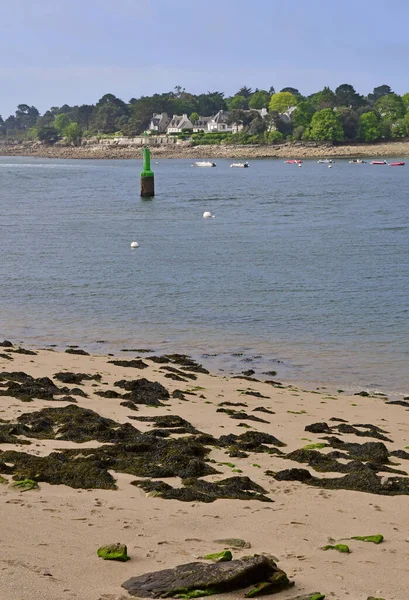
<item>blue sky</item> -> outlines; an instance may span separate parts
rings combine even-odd
[[[373,0],[369,3],[346,0],[339,2],[323,0],[218,0],[1,0],[2,29],[0,39],[0,113],[5,119],[21,103],[35,105],[42,113],[52,105],[94,103],[105,93],[113,93],[126,101],[133,97],[171,90],[178,84],[194,93],[219,90],[231,95],[242,85],[262,88],[294,86],[307,95],[328,85],[333,88],[342,83],[352,83],[360,93],[368,93],[377,85],[388,84],[398,93],[409,92],[407,69],[409,54],[409,39],[407,32],[409,5],[382,0]]]

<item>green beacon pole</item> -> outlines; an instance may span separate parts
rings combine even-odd
[[[145,147],[142,149],[143,157],[143,169],[140,174],[141,188],[141,198],[150,198],[154,197],[154,174],[150,167],[150,152],[149,148]]]

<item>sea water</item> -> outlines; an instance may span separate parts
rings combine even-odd
[[[229,169],[230,160],[217,160],[217,168],[201,169],[191,167],[191,160],[152,160],[157,194],[153,201],[139,199],[140,160],[59,160],[4,157],[0,159],[0,337],[37,346],[76,344],[92,351],[104,353],[125,348],[149,349],[157,353],[179,351],[194,355],[211,368],[232,373],[252,369],[258,374],[274,370],[278,379],[317,386],[328,385],[356,391],[363,389],[409,394],[409,167],[350,165],[347,160],[336,161],[332,169],[312,161],[303,161],[302,169],[279,160],[251,160],[249,169]],[[215,219],[202,219],[203,211],[212,211]],[[137,249],[129,248],[132,241],[140,243]]]

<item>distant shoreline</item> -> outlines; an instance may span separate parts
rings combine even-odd
[[[374,144],[357,144],[334,146],[327,144],[305,144],[298,143],[266,146],[262,145],[243,146],[231,145],[212,145],[200,146],[176,145],[163,147],[151,146],[152,157],[171,159],[229,158],[249,159],[256,158],[275,158],[279,159],[294,158],[314,158],[393,157],[400,157],[409,156],[409,141]],[[0,156],[12,156],[33,157],[57,159],[135,159],[141,157],[140,145],[124,144],[119,144],[114,140],[108,143],[106,139],[104,142],[76,147],[68,146],[48,146],[37,144],[13,144],[0,146]]]

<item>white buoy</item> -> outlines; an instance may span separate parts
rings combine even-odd
[[[211,218],[215,218],[215,216],[209,211],[205,211],[203,214],[203,218],[206,219]]]
[[[297,166],[298,167],[302,167],[302,164],[298,163]]]
[[[139,246],[138,242],[137,241],[133,241],[130,245],[131,248],[138,248]]]
[[[332,168],[332,165],[330,164],[329,163],[328,168]]]

